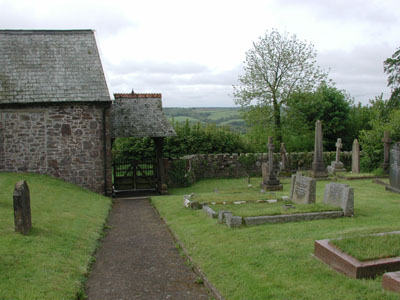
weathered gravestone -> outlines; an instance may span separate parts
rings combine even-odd
[[[288,167],[287,162],[287,154],[286,150],[285,145],[284,143],[281,143],[280,152],[281,158],[281,162],[280,169],[283,171],[287,171]]]
[[[390,134],[388,131],[384,131],[384,137],[382,140],[382,141],[384,144],[384,161],[381,166],[385,174],[387,174],[389,173],[390,161],[390,144],[392,141],[390,138]]]
[[[332,174],[338,172],[345,172],[344,165],[340,160],[341,149],[343,145],[342,146],[341,138],[339,138],[337,139],[336,148],[336,156],[335,161],[332,161],[330,166],[328,166],[328,172]]]
[[[390,185],[386,186],[386,190],[389,190],[395,192],[400,193],[400,143],[395,143],[392,147],[390,151],[390,170],[389,179]]]
[[[328,177],[328,176],[323,159],[323,145],[322,141],[323,137],[322,130],[322,126],[321,122],[317,119],[315,126],[315,136],[314,153],[314,157],[312,165],[312,177],[315,178],[324,178]]]
[[[315,179],[303,176],[300,174],[292,175],[291,181],[291,185],[290,200],[295,203],[302,204],[308,204],[315,203],[316,195],[316,181]]]
[[[352,173],[360,173],[360,148],[359,143],[357,139],[355,139],[352,146]]]
[[[354,213],[354,189],[345,184],[335,183],[328,183],[325,188],[323,203],[335,206],[341,207],[345,216],[352,216]]]
[[[16,183],[13,195],[14,218],[15,224],[15,231],[21,233],[25,235],[28,234],[31,228],[31,219],[30,198],[30,194],[29,189],[27,184],[24,180]]]
[[[280,180],[277,177],[277,171],[274,167],[273,154],[274,146],[272,137],[270,136],[268,139],[268,163],[263,163],[262,166],[262,171],[263,181],[261,184],[261,188],[263,189],[272,191],[277,190],[282,190],[283,188],[284,187],[280,184]]]

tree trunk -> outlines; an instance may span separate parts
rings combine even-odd
[[[280,109],[280,105],[278,104],[276,99],[273,99],[273,112],[275,128],[275,136],[276,142],[279,146],[282,142],[282,135],[281,120]]]

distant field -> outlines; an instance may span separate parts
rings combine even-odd
[[[244,132],[245,130],[245,123],[241,116],[240,112],[240,108],[236,107],[220,107],[198,108],[189,108],[167,107],[168,108],[163,108],[164,112],[170,121],[173,119],[178,122],[186,122],[187,119],[192,123],[214,123],[220,126],[229,126],[232,130]]]

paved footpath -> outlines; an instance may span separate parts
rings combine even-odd
[[[148,199],[121,198],[115,200],[108,222],[109,229],[96,255],[96,261],[86,284],[86,293],[89,300],[120,300],[143,299],[149,300],[154,299],[195,299],[209,299],[207,291],[203,285],[195,283],[197,276],[185,263],[184,259],[180,256],[170,233],[150,203]]]

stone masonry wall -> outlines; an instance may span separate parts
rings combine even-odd
[[[174,167],[178,165],[177,162],[185,162],[185,170],[186,174],[182,175],[187,181],[187,183],[192,183],[198,180],[208,178],[238,178],[246,176],[245,170],[242,166],[239,159],[239,155],[250,155],[248,154],[211,154],[207,155],[201,154],[185,156],[177,161],[172,161],[165,164],[168,176],[167,180],[169,186],[176,186],[182,183],[174,182],[176,177]],[[287,153],[287,159],[288,171],[305,170],[311,170],[313,158],[313,152],[301,152],[297,153]],[[261,164],[268,161],[268,153],[254,153],[257,159],[251,172],[251,176],[256,176],[261,177]],[[348,171],[351,170],[351,152],[345,151],[341,153],[341,160]],[[336,152],[323,152],[324,163],[326,167],[335,160]],[[280,153],[274,153],[274,161],[278,164],[281,160]],[[173,177],[171,173],[175,173]]]
[[[0,107],[0,171],[19,172],[31,172],[51,175],[79,185],[98,193],[104,193],[105,183],[104,174],[103,111],[104,105],[74,103],[70,104],[34,105],[27,105],[15,107]],[[109,107],[106,111],[107,169],[107,189],[111,191],[111,154],[109,116]]]

